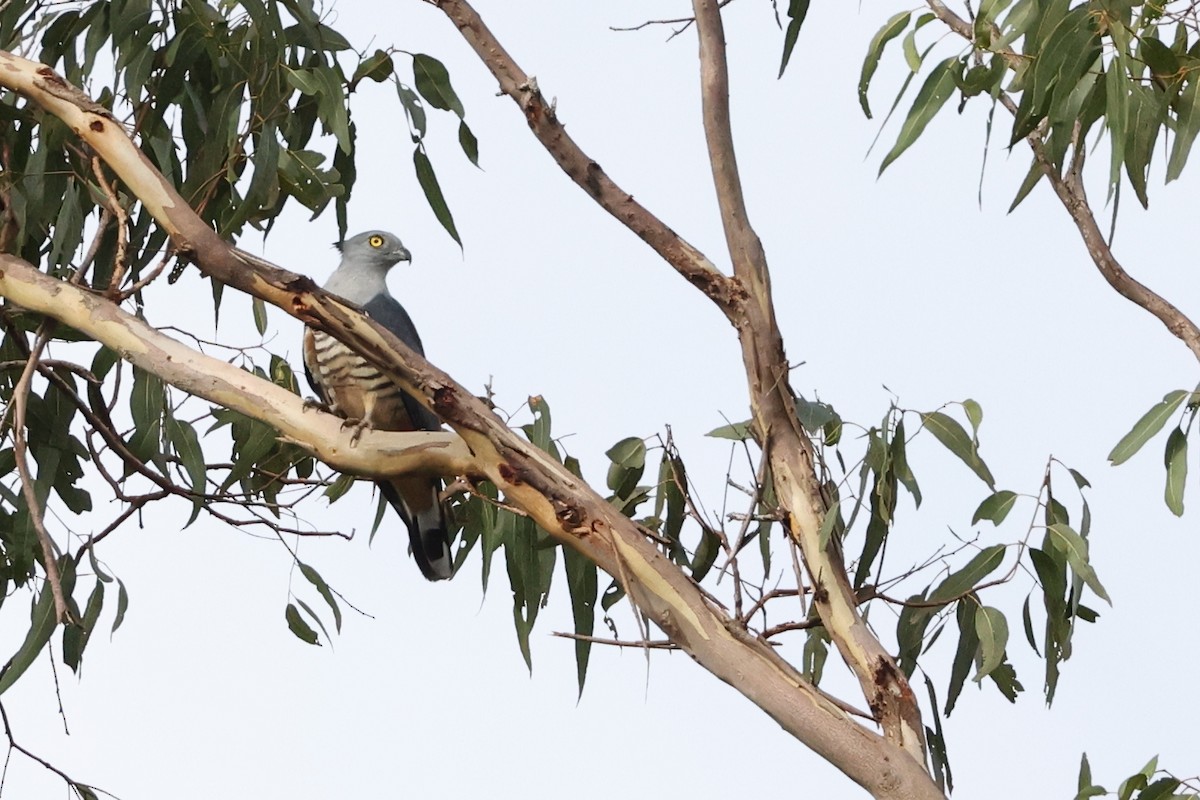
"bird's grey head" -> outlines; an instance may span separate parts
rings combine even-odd
[[[340,243],[335,243],[335,247],[343,254],[344,259],[359,264],[376,266],[386,271],[390,267],[401,261],[411,261],[411,255],[396,235],[385,231],[374,230],[358,234]]]
[[[334,245],[342,254],[342,261],[325,286],[326,290],[359,304],[365,304],[378,294],[387,292],[385,278],[390,268],[400,261],[411,261],[411,256],[398,237],[389,232],[373,230],[356,235]]]

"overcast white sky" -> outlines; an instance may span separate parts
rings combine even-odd
[[[1192,679],[1200,648],[1195,626],[1196,507],[1178,521],[1162,505],[1161,442],[1117,470],[1104,456],[1138,416],[1168,390],[1192,385],[1196,368],[1183,344],[1103,284],[1064,212],[1042,186],[1011,216],[1004,213],[1029,164],[1025,151],[1004,152],[1008,121],[998,118],[981,208],[976,203],[986,107],[977,99],[957,118],[950,105],[917,145],[877,181],[875,172],[895,129],[865,158],[878,123],[863,119],[854,91],[866,42],[899,3],[815,4],[785,79],[776,81],[781,37],[767,2],[742,0],[727,7],[735,134],[751,214],[769,253],[779,315],[800,389],[833,403],[847,419],[876,423],[894,391],[904,407],[926,410],[971,396],[984,405],[983,452],[1002,487],[1034,493],[1051,453],[1093,481],[1093,560],[1116,605],[1079,632],[1052,711],[1041,703],[1041,663],[1026,650],[1016,617],[1026,584],[992,596],[1014,622],[1010,650],[1027,691],[1015,706],[969,684],[946,731],[960,797],[1072,797],[1080,752],[1088,751],[1097,780],[1111,788],[1155,754],[1183,776],[1198,770]],[[528,676],[515,643],[502,565],[481,605],[477,557],[450,584],[428,585],[407,557],[401,526],[350,542],[304,540],[301,555],[372,618],[350,614],[332,647],[312,648],[292,637],[282,620],[290,581],[305,592],[280,545],[202,520],[183,532],[184,508],[112,535],[101,555],[130,588],[131,606],[122,630],[89,645],[81,680],[58,670],[71,735],[64,737],[45,658],[3,698],[20,740],[81,779],[130,800],[151,798],[508,797],[727,797],[738,791],[856,798],[862,793],[741,697],[680,654],[655,654],[648,676],[642,653],[595,649],[587,691],[577,706],[572,646],[548,633],[570,627],[565,588],[534,631],[534,676]],[[528,394],[544,394],[570,450],[601,483],[604,450],[625,435],[652,435],[669,423],[711,506],[719,502],[728,449],[702,433],[747,412],[735,334],[711,305],[566,179],[530,135],[520,114],[440,13],[425,4],[357,1],[338,5],[335,24],[359,47],[390,45],[444,59],[480,142],[481,172],[458,153],[451,117],[435,115],[429,147],[466,246],[462,254],[435,222],[416,186],[402,113],[390,86],[365,85],[353,104],[361,151],[349,228],[394,230],[416,256],[390,283],[419,325],[430,359],[472,388],[493,377],[501,405],[516,409]],[[616,34],[607,27],[687,14],[686,2],[479,2],[480,11],[517,61],[537,78],[575,139],[624,187],[721,266],[727,263],[700,127],[695,39],[690,32],[665,45],[666,29]],[[1163,189],[1159,170],[1147,215],[1126,201],[1116,248],[1128,269],[1195,317],[1197,163],[1183,181]],[[910,455],[928,501],[917,514],[903,499],[896,545],[926,554],[967,526],[986,489],[935,443],[923,442]],[[294,210],[261,249],[270,259],[323,281],[335,265],[333,212],[312,223]],[[192,275],[147,309],[152,324],[177,324],[208,293]],[[6,787],[10,798],[61,796],[60,782],[15,757]],[[365,486],[323,518],[367,531],[375,509]],[[885,110],[905,70],[897,52],[881,66],[873,105]],[[241,299],[227,297],[219,338],[245,343],[250,327],[233,322]],[[278,313],[271,321],[297,368],[299,324]],[[1016,540],[1028,506],[985,542]],[[952,655],[943,642],[929,656],[942,683]]]

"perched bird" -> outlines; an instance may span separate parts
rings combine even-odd
[[[398,387],[375,366],[329,335],[306,327],[303,342],[303,358],[308,381],[323,403],[353,425],[390,431],[441,430],[440,421],[418,401]],[[395,235],[381,231],[367,231],[335,245],[342,253],[342,261],[323,288],[359,306],[365,313],[418,353],[424,354],[420,338],[407,312],[388,290],[385,276],[397,262],[410,260],[411,255]],[[377,486],[408,527],[413,555],[423,575],[431,581],[449,579],[453,572],[445,510],[440,499],[441,481],[425,475],[378,479]]]

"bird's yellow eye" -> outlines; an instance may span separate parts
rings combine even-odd
[[[371,247],[376,248],[381,247],[384,243],[384,238],[378,235],[374,235],[369,238],[368,242]]]

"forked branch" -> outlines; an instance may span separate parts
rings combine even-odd
[[[769,458],[777,501],[787,513],[787,530],[800,549],[807,570],[815,588],[813,599],[820,618],[842,657],[855,676],[886,737],[922,766],[925,762],[925,740],[919,707],[904,675],[859,614],[858,601],[836,545],[821,546],[820,529],[826,510],[816,472],[812,446],[797,417],[795,395],[788,380],[790,371],[774,310],[766,255],[748,217],[733,142],[729,105],[729,84],[723,23],[717,0],[693,0],[698,30],[703,120],[712,171],[734,274],[749,293],[738,328],[752,412],[760,443]]]
[[[819,494],[810,445],[795,415],[795,398],[788,382],[788,367],[774,314],[765,254],[746,216],[729,127],[727,76],[718,2],[696,3],[694,9],[701,40],[701,68],[709,149],[734,271],[733,279],[720,276],[721,291],[711,290],[718,273],[702,255],[681,263],[677,255],[695,250],[654,217],[619,213],[604,188],[610,185],[593,161],[570,139],[527,75],[520,69],[466,0],[429,0],[450,18],[508,95],[518,104],[533,132],[569,176],[619,220],[645,240],[645,219],[654,219],[655,249],[682,275],[712,298],[740,332],[756,426],[771,461],[777,496],[789,515],[789,530],[801,547],[813,582],[820,587],[818,609],[841,654],[855,674],[890,743],[909,755],[904,766],[931,796],[941,796],[924,770],[923,730],[916,701],[902,673],[858,614],[856,600],[839,555],[819,547],[819,529],[825,510]]]
[[[588,156],[568,134],[553,105],[546,102],[538,87],[536,79],[526,74],[509,54],[471,6],[461,0],[428,0],[446,14],[498,81],[502,93],[512,98],[521,109],[531,130],[563,171],[604,209],[648,244],[681,275],[711,299],[732,320],[742,299],[740,287],[717,269],[706,256],[682,238],[614,182],[593,159]]]

